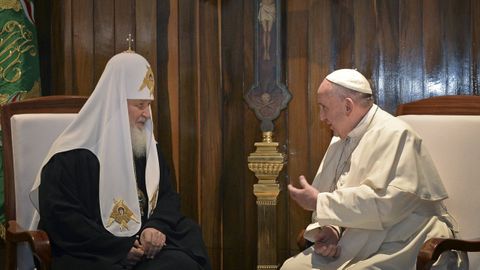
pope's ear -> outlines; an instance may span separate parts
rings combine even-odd
[[[353,100],[350,98],[345,98],[345,110],[347,114],[350,114],[352,112],[354,104]]]

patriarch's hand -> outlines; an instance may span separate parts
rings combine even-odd
[[[165,234],[154,228],[147,228],[142,231],[142,232],[140,236],[140,242],[143,248],[145,255],[147,259],[153,259],[158,252],[166,245],[166,238]]]

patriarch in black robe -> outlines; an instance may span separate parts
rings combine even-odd
[[[149,64],[143,57],[131,51],[116,54],[108,63],[93,93],[78,115],[53,144],[44,162],[31,193],[32,201],[40,213],[39,227],[48,233],[52,247],[53,269],[156,269],[211,269],[199,226],[181,214],[179,197],[172,186],[169,168],[158,149],[153,134],[150,103],[153,99],[154,85],[154,76]]]

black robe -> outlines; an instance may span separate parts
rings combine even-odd
[[[93,153],[85,149],[75,149],[54,155],[42,169],[42,180],[39,189],[39,197],[40,219],[39,228],[45,230],[49,236],[52,249],[53,262],[52,269],[72,270],[77,269],[87,270],[100,269],[104,270],[113,269],[122,269],[119,265],[132,247],[136,237],[119,237],[112,234],[104,228],[101,218],[99,203],[99,161]],[[159,152],[160,176],[160,182],[157,205],[153,213],[148,219],[142,218],[142,228],[153,227],[166,235],[166,245],[153,260],[145,259],[133,269],[211,269],[199,226],[195,222],[181,215],[179,197],[172,187],[169,168]],[[144,173],[137,176],[139,187],[145,192]],[[144,171],[145,161],[136,160],[136,171]]]

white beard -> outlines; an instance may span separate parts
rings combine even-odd
[[[130,130],[131,134],[132,146],[133,153],[135,157],[144,157],[146,154],[146,133],[144,128],[138,128],[133,126],[133,128],[131,125]]]

